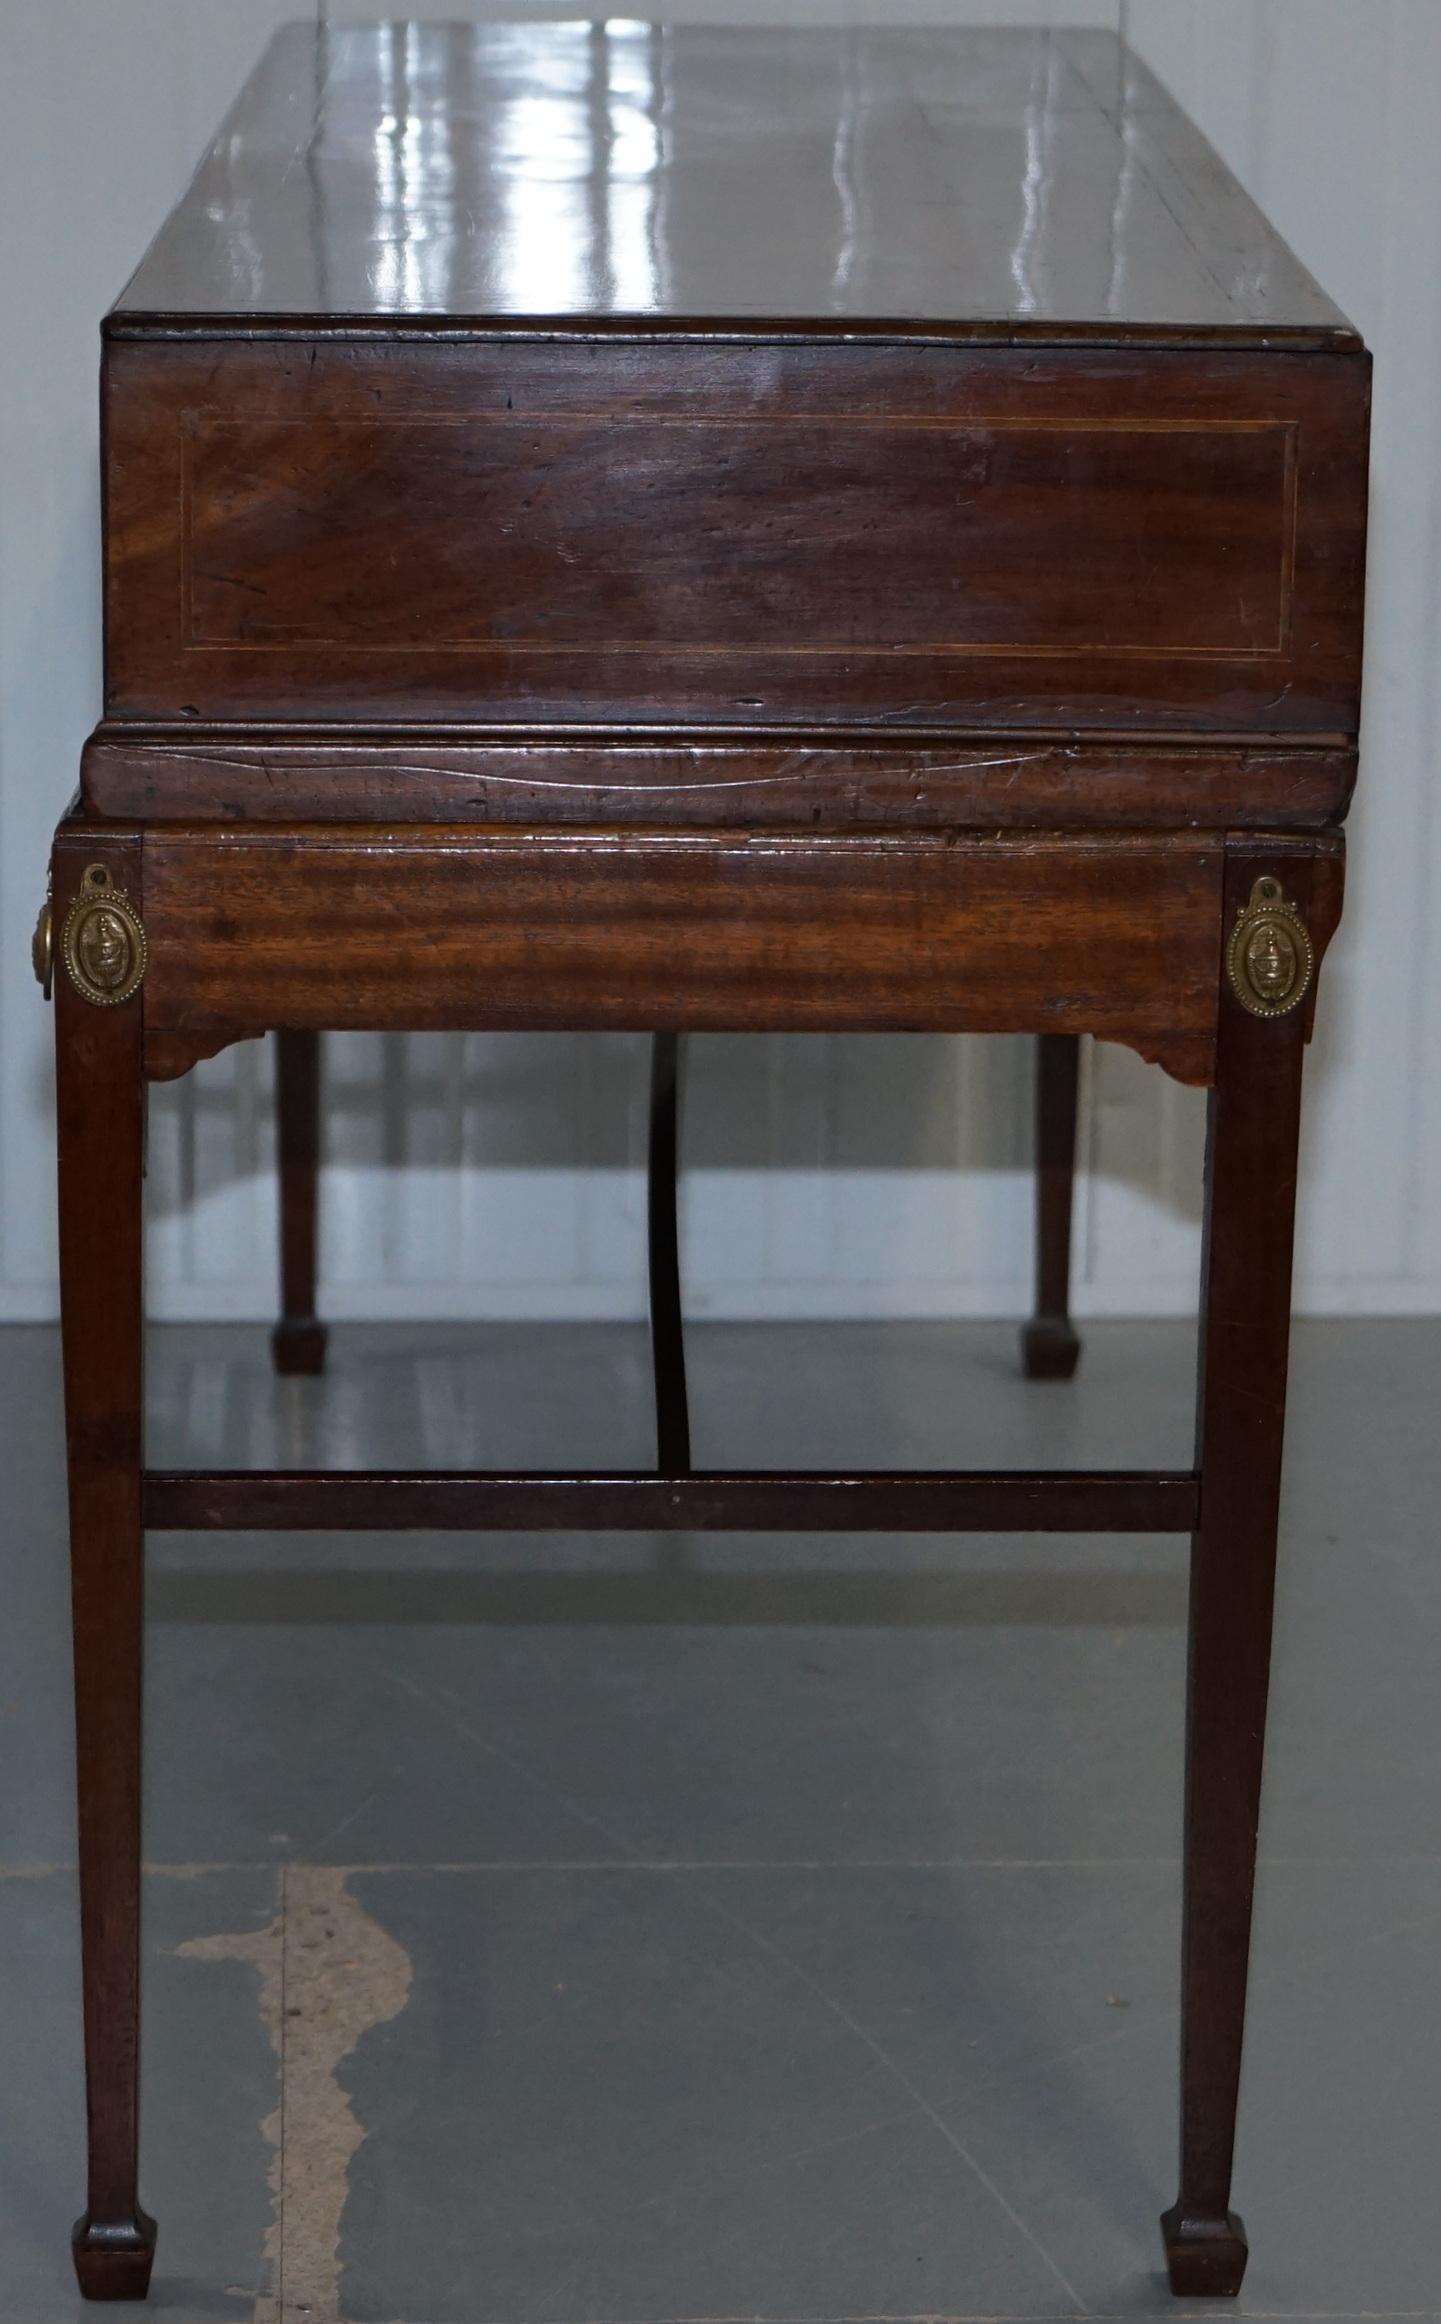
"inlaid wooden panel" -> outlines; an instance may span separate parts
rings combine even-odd
[[[1206,1079],[1213,1050],[1220,954],[1221,840],[1025,838],[652,836],[317,827],[260,834],[147,833],[145,891],[151,963],[144,991],[153,1070],[169,1074],[216,1040],[282,1023],[333,1028],[599,1029],[1088,1031],[1129,1043],[1188,1081]]]
[[[461,343],[117,341],[108,348],[108,710],[117,715],[470,717],[1163,728],[1348,735],[1356,724],[1367,364],[1363,355],[970,347],[505,342],[481,337]]]
[[[183,649],[317,648],[349,653],[449,652],[481,660],[552,655],[896,657],[967,655],[1280,657],[1291,626],[1296,430],[1281,420],[1026,419],[1012,412],[888,417],[843,406],[759,417],[635,410],[358,417],[314,423],[187,414],[181,441]]]

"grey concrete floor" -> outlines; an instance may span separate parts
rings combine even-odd
[[[1167,2317],[1155,2217],[1174,2192],[1184,1548],[1115,1540],[347,1537],[154,1540],[149,1631],[144,2197],[162,2222],[152,2313],[189,2324],[669,2324],[675,2319]],[[1342,1323],[1299,1330],[1252,2007],[1236,2191],[1254,2246],[1243,2313],[1329,2319],[1441,2315],[1436,2156],[1441,2119],[1441,1784],[1437,1774],[1441,1323]],[[0,2124],[0,2324],[75,2318],[66,2242],[83,2184],[58,1365],[51,1332],[0,1333],[0,1425],[10,1502],[0,1692],[10,1771],[0,1794],[3,2093]],[[1007,1327],[699,1327],[692,1336],[701,1462],[1103,1465],[1187,1460],[1192,1335],[1174,1326],[1094,1326],[1076,1384],[1026,1388]],[[158,1330],[152,1360],[152,1457],[160,1463],[645,1464],[651,1456],[643,1334],[620,1327],[342,1330],[326,1383],[274,1383],[258,1330]]]

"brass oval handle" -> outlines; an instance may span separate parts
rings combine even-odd
[[[1298,910],[1285,899],[1280,880],[1266,874],[1255,880],[1248,903],[1238,916],[1227,947],[1226,962],[1231,989],[1239,1003],[1254,1016],[1273,1017],[1287,1014],[1303,1001],[1314,975],[1315,955],[1309,932]]]
[[[32,939],[32,963],[37,981],[41,986],[44,999],[48,1001],[52,997],[54,956],[53,909],[51,901],[48,896],[38,916]]]
[[[139,989],[147,969],[148,949],[143,924],[125,889],[116,886],[108,868],[102,862],[88,866],[61,929],[59,952],[72,986],[94,1006],[107,1007],[123,1004]]]

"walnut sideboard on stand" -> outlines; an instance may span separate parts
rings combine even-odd
[[[106,706],[57,841],[40,968],[54,944],[63,1307],[74,1585],[90,2187],[74,2248],[87,2295],[142,2296],[155,2234],[137,2199],[142,1550],[146,1528],[1164,1530],[1192,1537],[1180,2194],[1163,2227],[1177,2292],[1234,2294],[1247,2250],[1230,2198],[1269,1656],[1303,1049],[1337,913],[1358,725],[1369,372],[1359,341],[1153,80],[1107,34],[672,29],[595,25],[290,28],[275,43],[104,330]],[[701,1474],[689,1463],[674,1246],[675,1038],[702,1029],[1023,1032],[1055,1044],[1045,1186],[1056,1228],[1076,1035],[1119,1041],[1211,1096],[1197,1453],[1184,1473]],[[141,1243],[145,1089],[241,1038],[287,1038],[293,1321],[307,1323],[314,1035],[325,1029],[643,1029],[659,1036],[652,1146],[661,1458],[653,1475],[155,1473],[144,1465]]]

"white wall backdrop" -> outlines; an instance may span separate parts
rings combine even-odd
[[[1432,807],[1441,717],[1436,661],[1441,614],[1441,34],[1439,0],[768,0],[627,0],[626,12],[669,17],[1118,23],[1185,103],[1366,335],[1378,358],[1367,750],[1352,837],[1348,917],[1327,969],[1323,1026],[1310,1071],[1300,1301],[1312,1313],[1441,1309],[1441,1037],[1441,826]],[[49,836],[98,704],[96,325],[275,21],[307,12],[304,0],[0,0],[0,174],[5,332],[0,337],[0,866],[7,941],[0,951],[0,1317],[47,1317],[54,1307],[49,1031],[25,958]],[[688,1306],[697,1315],[1006,1314],[1023,1309],[1029,1258],[1029,1043],[813,1036],[693,1041],[685,1209]],[[628,1315],[642,1312],[644,1043],[627,1037],[349,1037],[330,1041],[322,1269],[332,1315]],[[250,1044],[155,1095],[151,1148],[153,1307],[159,1315],[262,1316],[270,1309],[274,1220],[269,1054]],[[1185,1311],[1195,1299],[1202,1102],[1119,1049],[1087,1050],[1076,1303],[1091,1314]],[[575,6],[436,3],[432,15],[577,15]],[[312,0],[335,19],[401,13],[400,0]]]

